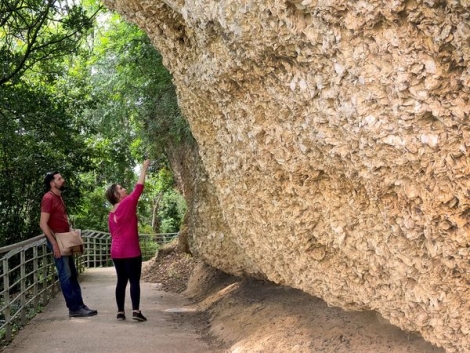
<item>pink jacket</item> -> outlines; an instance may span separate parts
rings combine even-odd
[[[133,192],[122,200],[115,212],[110,212],[108,219],[108,225],[111,236],[111,258],[129,258],[136,257],[141,255],[141,251],[139,243],[138,229],[137,206],[138,201],[144,189],[144,184],[136,184]]]

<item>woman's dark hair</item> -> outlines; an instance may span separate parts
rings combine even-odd
[[[51,181],[54,180],[56,174],[60,174],[59,173],[58,171],[53,171],[55,172],[50,172],[46,174],[44,181],[45,190],[48,191],[49,191],[51,187],[50,184]]]
[[[119,184],[112,184],[106,191],[105,195],[107,199],[113,206],[118,203],[119,199],[117,195],[117,185]]]

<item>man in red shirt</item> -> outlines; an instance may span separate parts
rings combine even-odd
[[[64,189],[65,181],[59,172],[47,173],[44,181],[46,192],[42,198],[41,207],[40,226],[47,239],[47,247],[52,250],[62,292],[68,308],[70,317],[83,317],[96,315],[97,311],[89,308],[84,304],[78,279],[78,273],[73,256],[62,256],[59,247],[55,238],[54,233],[59,232],[66,232],[70,231],[69,221],[67,216],[65,204],[62,198],[61,194]]]

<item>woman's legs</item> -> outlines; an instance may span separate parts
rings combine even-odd
[[[115,295],[118,312],[124,313],[125,299],[126,289],[129,279],[127,267],[127,259],[112,259],[116,270],[117,278],[117,282],[115,291]]]
[[[132,303],[132,307],[134,311],[138,311],[140,304],[140,283],[142,264],[142,256],[131,258],[127,259],[127,264],[128,276],[130,284],[130,294]]]
[[[133,311],[139,311],[140,303],[140,283],[142,264],[142,256],[137,256],[139,257],[120,259],[112,259],[116,270],[117,277],[116,294],[116,301],[118,309],[118,312],[124,312],[125,294],[128,281],[130,284],[130,293]]]
[[[147,321],[146,317],[141,313],[140,308],[140,281],[142,265],[142,258],[140,255],[139,257],[128,259],[128,271],[130,286],[130,290],[133,312],[132,319],[138,321]]]

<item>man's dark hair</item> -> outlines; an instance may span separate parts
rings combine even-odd
[[[58,171],[53,171],[55,172],[50,172],[46,174],[44,181],[45,190],[48,191],[49,191],[51,187],[50,188],[50,183],[53,179],[54,180],[56,174],[60,174],[59,173]]]

